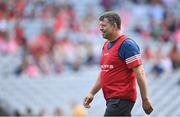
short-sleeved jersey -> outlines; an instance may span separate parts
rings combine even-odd
[[[132,40],[123,35],[113,42],[107,41],[105,43],[102,51],[100,63],[101,67],[100,77],[101,81],[101,85],[103,92],[104,96],[106,100],[112,98],[128,99],[132,101],[135,101],[136,99],[136,76],[132,69],[132,68],[137,66],[141,64],[141,60],[140,57],[137,57],[140,55],[139,48],[136,43]]]
[[[122,58],[126,63],[128,67],[128,68],[132,68],[135,67],[141,63],[141,60],[140,49],[136,42],[133,40],[129,38],[128,38],[123,42],[122,43],[118,50],[118,54],[121,60]],[[108,43],[108,49],[109,49],[116,43],[117,39],[113,41]]]

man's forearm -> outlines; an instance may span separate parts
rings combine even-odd
[[[93,96],[94,95],[101,89],[100,77],[99,75],[95,83],[90,92]]]
[[[143,109],[145,112],[145,113],[149,115],[153,110],[153,109],[152,105],[148,96],[147,89],[147,82],[145,76],[144,70],[141,64],[140,66],[138,66],[134,68],[133,69],[133,70],[136,74],[137,80],[140,90],[142,101],[142,105]]]
[[[140,66],[139,66],[135,68],[133,68],[133,69],[136,74],[138,84],[140,89],[141,97],[143,101],[148,99],[147,88],[147,83],[145,75],[144,70],[141,64]]]

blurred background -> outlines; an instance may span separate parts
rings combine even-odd
[[[122,20],[122,32],[126,35],[135,40],[140,46],[145,70],[148,82],[148,89],[154,108],[152,116],[180,116],[180,28],[180,0],[0,0],[0,115],[10,115],[23,116],[27,115],[50,116],[103,116],[105,109],[105,101],[101,91],[96,95],[90,109],[84,109],[82,106],[83,99],[86,95],[97,78],[99,71],[99,60],[103,44],[105,41],[102,37],[98,25],[98,18],[103,12],[111,10],[118,12]],[[138,99],[132,112],[132,116],[143,116],[145,115],[142,109],[140,97],[138,89]]]

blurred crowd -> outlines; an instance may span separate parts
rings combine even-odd
[[[128,23],[133,22],[130,31],[138,35],[142,43],[143,41],[142,52],[143,61],[146,63],[153,60],[153,65],[150,72],[158,76],[162,75],[164,73],[168,73],[176,69],[180,68],[180,13],[179,15],[180,7],[180,2],[177,0],[98,0],[97,5],[88,4],[85,6],[83,11],[79,11],[74,3],[70,0],[0,0],[0,55],[11,55],[20,53],[21,57],[21,63],[14,71],[15,76],[25,74],[29,76],[37,76],[43,74],[60,74],[67,70],[78,71],[80,70],[82,66],[86,66],[97,65],[99,62],[100,52],[99,48],[103,41],[98,28],[98,17],[102,12],[110,10],[115,10],[119,12],[122,19],[123,30],[126,31],[126,26],[128,27]],[[78,105],[74,105],[73,116],[85,116],[87,115],[84,109]],[[57,108],[54,113],[55,116],[63,116],[63,109]],[[42,109],[38,115],[41,116],[46,116],[46,109]],[[34,115],[29,107],[24,115]],[[164,48],[170,48],[167,52],[163,50],[163,46],[168,44],[171,45]],[[17,111],[14,115],[23,115],[23,114]],[[151,42],[156,42],[156,50]],[[132,21],[133,17],[139,17]],[[75,113],[80,113],[79,115]]]
[[[171,71],[180,68],[180,16],[178,12],[178,9],[180,9],[180,6],[176,0],[151,0],[150,4],[148,5],[149,9],[147,17],[148,22],[142,23],[140,22],[135,25],[134,29],[135,33],[139,34],[142,38],[141,38],[143,42],[149,43],[150,44],[145,44],[143,57],[146,62],[148,62],[148,60],[153,60],[154,64],[150,73],[157,75],[155,76],[159,76],[164,73],[171,73]],[[151,43],[153,40],[156,44],[156,48],[155,50]]]
[[[97,63],[93,54],[93,46],[91,41],[87,39],[87,35],[96,34],[97,26],[91,26],[91,22],[95,21],[94,19],[95,15],[92,10],[87,11],[86,15],[82,18],[77,18],[77,16],[73,6],[69,2],[65,3],[57,2],[52,2],[52,3],[47,0],[10,0],[4,1],[0,0],[0,50],[1,54],[12,54],[21,51],[22,55],[22,64],[16,69],[15,74],[19,75],[23,73],[27,74],[31,76],[36,76],[39,74],[61,73],[65,69],[71,69],[75,71],[79,70],[80,66],[83,64],[87,64],[89,65]]]
[[[77,71],[84,65],[91,65],[98,64],[100,52],[96,53],[97,47],[101,41],[97,41],[100,33],[97,25],[99,12],[96,11],[93,5],[87,5],[85,11],[81,11],[83,15],[77,12],[75,5],[69,0],[50,1],[48,0],[0,0],[0,52],[2,55],[7,54],[13,54],[20,51],[22,58],[22,64],[13,72],[17,75],[26,74],[30,76],[36,76],[40,74],[59,74],[68,69],[69,70]],[[126,0],[128,1],[120,0],[99,0],[98,6],[99,11],[116,10],[121,11],[125,5],[140,6],[141,10],[145,7],[147,11],[148,15],[147,21],[144,23],[136,23],[133,28],[132,32],[141,36],[142,40],[148,42],[148,40],[152,40],[163,43],[169,42],[174,44],[174,45],[168,55],[160,55],[161,48],[160,47],[156,55],[150,44],[145,48],[144,55],[145,60],[152,59],[165,60],[169,59],[170,64],[172,63],[172,69],[180,68],[180,56],[179,52],[180,48],[180,20],[178,10],[179,9],[178,0]],[[157,62],[153,69],[159,73],[163,72],[165,68],[160,63],[162,62]],[[123,13],[125,14],[125,21],[128,20],[128,13],[134,14],[132,10],[125,9]],[[170,65],[167,65],[168,70]],[[122,13],[122,19],[124,19],[123,15]]]

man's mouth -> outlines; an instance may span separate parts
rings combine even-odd
[[[107,33],[106,32],[102,32],[102,36],[105,38],[107,38]]]

